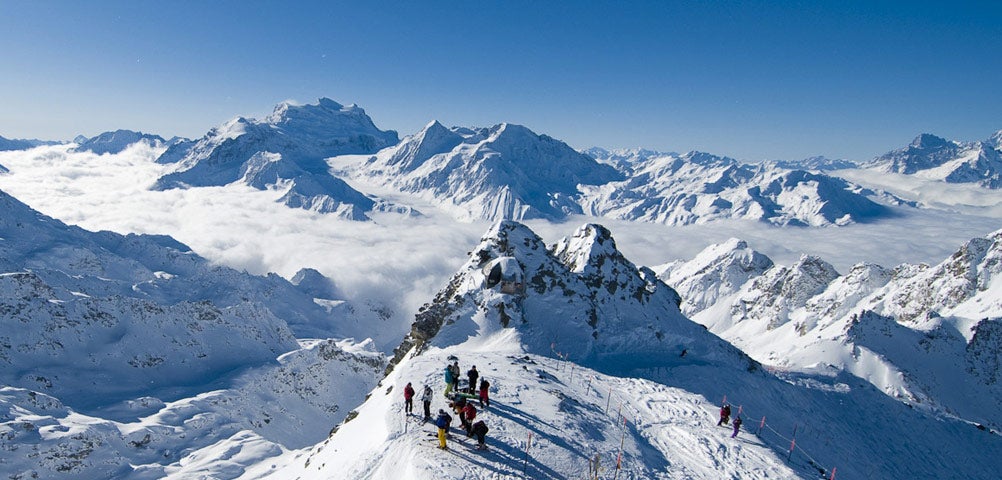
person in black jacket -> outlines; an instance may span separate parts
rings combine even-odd
[[[488,428],[483,420],[480,420],[473,424],[471,432],[476,436],[478,443],[477,449],[486,449],[485,440],[485,436],[489,429]]]
[[[476,392],[477,381],[479,377],[479,373],[474,365],[467,373],[469,381],[468,393],[473,394]]]

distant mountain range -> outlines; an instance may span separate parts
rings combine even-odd
[[[286,205],[355,220],[367,220],[374,211],[417,213],[411,205],[396,205],[366,191],[369,184],[423,198],[462,220],[537,219],[560,220],[575,214],[677,225],[709,223],[721,219],[749,219],[778,225],[823,226],[875,221],[892,214],[889,206],[905,203],[884,192],[870,190],[831,175],[832,170],[859,168],[912,175],[954,183],[973,183],[993,189],[1002,187],[1002,130],[986,141],[963,143],[922,133],[912,144],[862,164],[822,157],[751,164],[702,152],[666,153],[641,149],[611,151],[595,147],[579,153],[563,142],[518,125],[504,123],[488,128],[446,127],[434,120],[422,130],[399,141],[396,132],[379,130],[361,108],[324,98],[314,105],[279,104],[271,115],[261,120],[239,117],[213,129],[199,140],[173,139],[124,130],[78,139],[76,150],[113,154],[138,141],[166,151],[157,159],[170,170],[155,182],[154,189],[190,188],[241,183],[281,193],[279,200]],[[1,140],[11,148],[29,148],[41,142]]]
[[[950,183],[974,183],[990,189],[1002,188],[1002,154],[999,150],[1002,131],[998,131],[988,140],[976,142],[961,142],[951,141],[929,134],[921,134],[908,146],[885,154],[861,166],[887,172],[916,175]]]
[[[844,275],[819,257],[805,256],[791,266],[775,265],[768,257],[750,248],[747,243],[736,239],[709,247],[692,260],[654,268],[665,282],[678,290],[683,300],[682,311],[764,363],[800,371],[812,369],[824,373],[847,371],[867,380],[889,395],[917,407],[936,410],[997,429],[1002,427],[993,407],[1002,403],[1002,364],[1002,338],[998,313],[1002,294],[997,287],[1002,274],[1002,230],[984,237],[972,239],[939,265],[901,265],[889,268],[873,264],[856,264]]]

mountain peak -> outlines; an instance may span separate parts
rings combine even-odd
[[[615,257],[621,257],[611,233],[606,227],[596,224],[587,224],[578,228],[572,237],[560,240],[554,248],[554,254],[573,272],[580,273],[590,266],[600,268],[606,258]]]
[[[922,133],[913,140],[910,146],[917,148],[926,149],[940,148],[948,146],[953,143],[943,138],[927,133]]]

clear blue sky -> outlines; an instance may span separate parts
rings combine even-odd
[[[487,126],[504,121],[522,124],[578,147],[642,147],[676,151],[701,150],[748,160],[803,158],[812,155],[863,160],[904,145],[923,131],[959,140],[981,140],[1002,127],[1002,8],[992,2],[766,1],[759,2],[677,1],[646,2],[464,1],[339,2],[247,1],[0,1],[0,137],[63,139],[121,128],[194,138],[235,115],[261,117],[283,99],[311,103],[323,96],[364,107],[378,127],[412,134],[433,118],[447,125]]]

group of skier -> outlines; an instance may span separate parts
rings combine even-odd
[[[485,437],[489,429],[483,420],[476,420],[477,410],[470,400],[477,399],[482,409],[490,406],[489,393],[490,384],[485,378],[481,378],[475,365],[466,373],[470,385],[462,392],[459,387],[460,371],[457,359],[451,364],[447,365],[445,371],[445,380],[446,384],[445,395],[449,402],[449,406],[458,417],[467,437],[476,437],[478,442],[477,449],[486,449]],[[450,436],[450,430],[453,417],[444,409],[438,409],[438,415],[434,421],[438,431],[439,448],[448,449],[446,441]],[[423,418],[425,422],[431,421],[431,405],[433,394],[431,386],[425,384],[421,397],[423,405]],[[416,393],[411,383],[407,383],[404,389],[405,411],[408,415],[412,414],[413,408],[413,399]]]
[[[730,421],[731,411],[730,405],[725,402],[720,409],[720,418],[717,424],[719,426],[723,425],[726,426],[730,422],[733,427],[733,432],[730,438],[735,438],[738,434],[742,421],[740,414],[736,416],[732,422]]]

